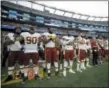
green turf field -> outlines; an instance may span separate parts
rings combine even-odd
[[[26,83],[22,85],[21,82],[18,82],[13,84],[3,85],[2,83],[2,88],[7,88],[18,87],[22,88],[23,87],[38,87],[36,88],[41,87],[95,87],[93,88],[98,87],[102,88],[105,87],[109,88],[108,87],[108,64],[109,63],[105,62],[104,63],[96,67],[87,68],[89,69],[83,71],[82,73],[76,72],[76,74],[74,74],[68,73],[66,77],[60,76],[56,77],[58,76],[52,76],[49,80],[45,78],[46,79],[40,80],[33,80],[29,81]],[[4,70],[2,70],[2,80],[5,77],[4,72]]]

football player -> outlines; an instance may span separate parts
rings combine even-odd
[[[57,36],[55,41],[56,45],[55,44],[57,52],[59,61],[59,67],[61,71],[62,69],[62,51],[61,47],[62,49],[61,38],[60,36]]]
[[[55,39],[56,41],[56,34],[54,34],[50,28],[48,28],[48,32],[46,32],[42,35],[44,35],[44,39],[45,51],[45,57],[47,65],[47,70],[48,78],[50,78],[51,74],[51,61],[53,60],[55,68],[55,73],[57,76],[59,72],[58,67],[58,54],[57,53]]]
[[[42,40],[38,43],[38,48],[39,58],[39,62],[37,63],[39,63],[42,68],[43,66],[43,71],[46,72],[46,67],[45,56],[45,52],[44,54],[45,48],[43,40],[44,42],[44,37],[43,39],[44,36],[42,34],[40,39]]]
[[[21,44],[23,43],[22,38],[21,34],[20,36],[21,32],[21,28],[22,27],[18,26],[14,28],[16,29],[15,30],[14,33],[8,33],[6,36],[5,44],[6,44],[9,49],[8,62],[8,76],[4,81],[4,82],[9,81],[13,79],[13,75],[14,65],[18,63],[20,66],[20,68],[23,68],[23,56],[22,45]]]
[[[77,43],[78,49],[78,53],[77,66],[77,71],[82,72],[82,68],[84,71],[86,69],[85,64],[86,52],[87,52],[85,44],[85,40],[82,36],[84,35],[80,34],[77,38]]]
[[[29,29],[29,32],[24,32],[20,34],[23,36],[24,40],[24,64],[25,68],[23,74],[22,73],[23,81],[22,83],[25,83],[26,79],[27,81],[28,76],[27,71],[28,73],[29,62],[32,62],[34,66],[33,66],[35,77],[36,80],[38,76],[38,69],[39,71],[38,64],[38,57],[39,59],[38,50],[38,44],[40,41],[40,34],[35,32],[35,29],[32,25]]]
[[[96,37],[93,37],[91,41],[92,54],[93,55],[92,60],[94,66],[97,66],[98,64],[99,54],[99,50],[100,48],[97,41]]]
[[[72,68],[73,66],[74,52],[73,44],[74,38],[72,35],[71,37],[68,33],[68,36],[63,36],[63,42],[62,40],[63,47],[62,51],[63,49],[64,60],[64,64],[63,62],[64,66],[63,76],[66,76],[66,68],[69,68],[69,71],[71,73],[75,74],[75,72]],[[69,63],[69,67],[68,66],[68,61]]]

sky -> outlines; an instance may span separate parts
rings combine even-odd
[[[44,4],[49,6],[56,7],[60,9],[64,9],[65,10],[74,12],[84,14],[93,16],[97,16],[108,17],[108,1],[35,1],[38,3]]]

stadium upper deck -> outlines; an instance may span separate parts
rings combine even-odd
[[[106,17],[98,17],[86,15],[73,12],[71,12],[59,9],[52,7],[51,7],[41,4],[31,1],[24,1],[23,2],[25,2],[25,6],[23,3],[22,5],[22,1],[9,1],[7,2],[8,1],[3,1],[1,4],[3,8],[2,9],[2,16],[4,19],[4,14],[8,13],[8,17],[16,17],[18,19],[27,21],[26,20],[36,21],[35,22],[44,24],[45,25],[58,27],[69,28],[78,28],[82,30],[93,31],[107,32],[108,30],[108,21],[107,23],[108,18]],[[60,15],[56,13],[59,11],[61,11],[63,14]],[[68,15],[69,13],[71,16],[71,17]],[[75,16],[78,15],[80,16]],[[52,12],[51,10],[52,8]]]

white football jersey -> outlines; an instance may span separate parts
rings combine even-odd
[[[89,39],[86,39],[86,45],[87,49],[91,49],[91,43]]]
[[[73,49],[73,45],[70,45],[69,43],[74,41],[74,37],[72,36],[63,36],[63,38],[62,36],[63,40],[61,40],[63,47],[64,50],[72,50]]]
[[[98,39],[99,44],[103,47],[104,45],[104,40],[102,39]]]
[[[15,41],[15,43],[7,46],[10,51],[20,51],[22,46],[21,45],[19,41]],[[9,33],[8,32],[7,37],[9,37],[10,40],[14,41],[14,33]]]
[[[50,36],[54,37],[55,39],[56,35],[57,34],[51,34],[47,32],[42,34],[48,39],[50,39]],[[51,40],[52,41],[49,41],[46,45],[45,43],[45,47],[53,47],[51,48],[55,47],[55,42]]]
[[[28,32],[24,32],[20,34],[24,37],[25,44],[24,47],[24,52],[27,53],[34,52],[38,52],[38,47],[39,37],[42,36],[38,33],[36,33],[32,34]]]
[[[84,50],[88,49],[86,47],[86,40],[84,38],[80,37],[78,37],[78,48]],[[83,44],[79,42],[85,42]]]

